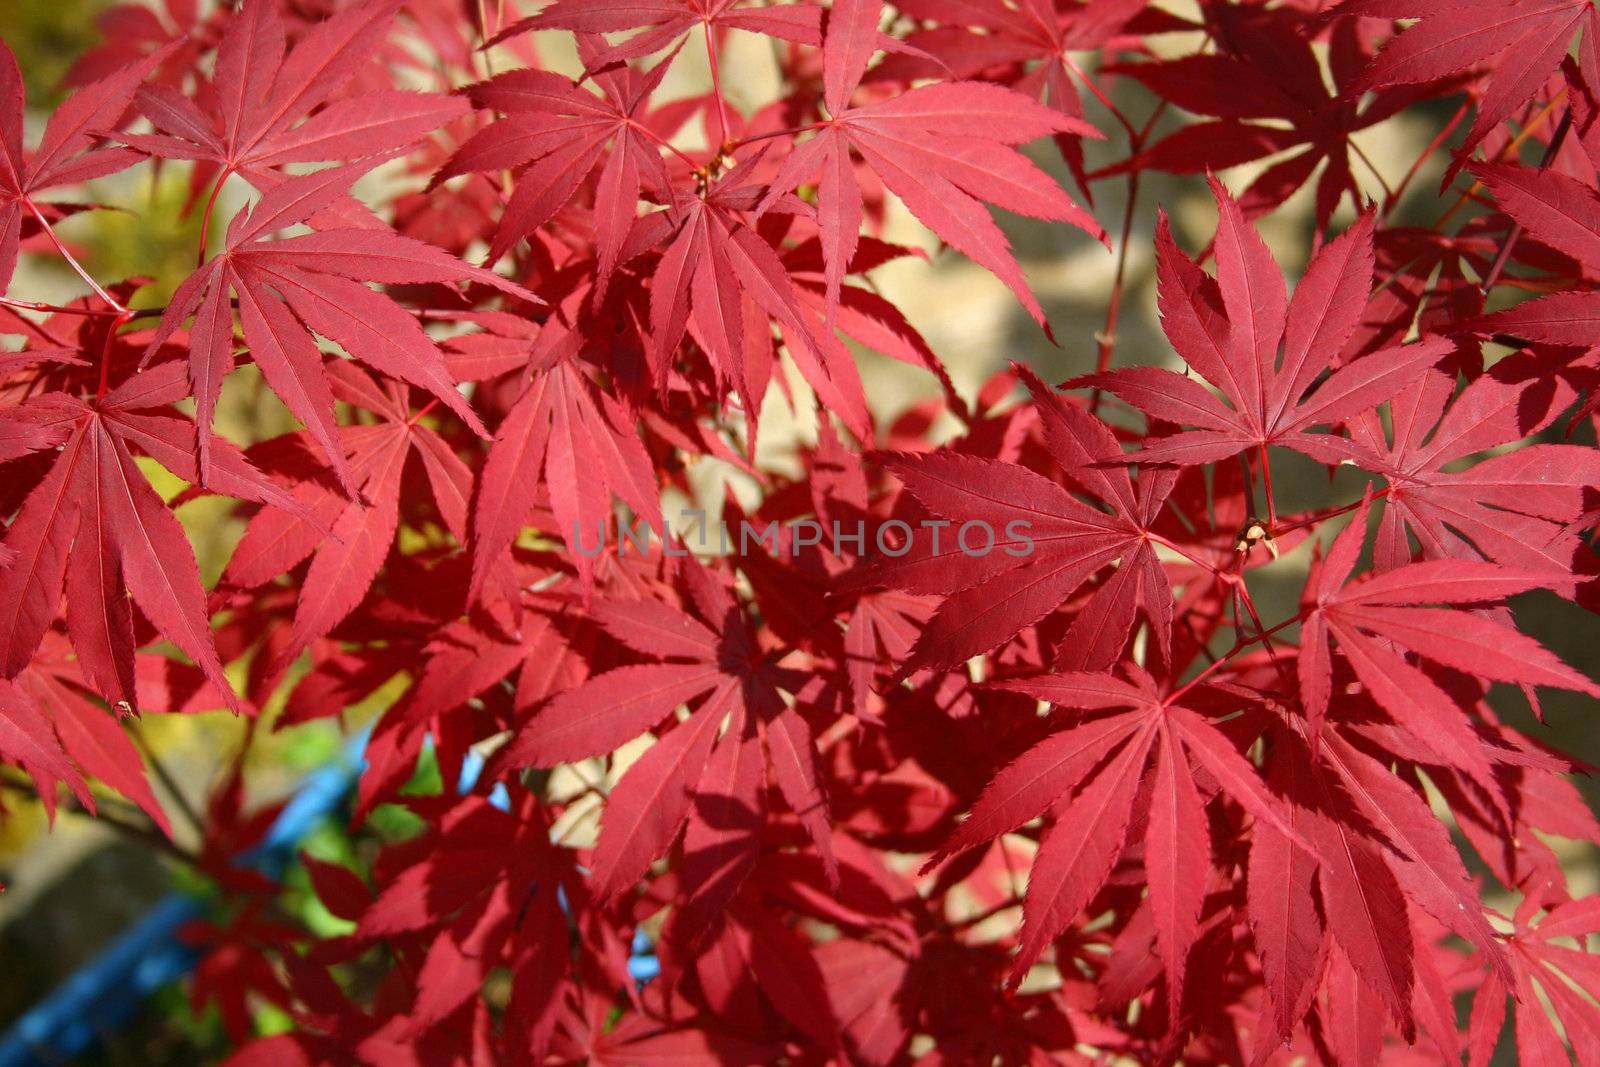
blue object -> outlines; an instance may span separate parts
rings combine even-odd
[[[46,1067],[86,1052],[103,1032],[117,1030],[134,1018],[147,997],[162,986],[188,972],[197,960],[197,952],[177,939],[176,933],[182,925],[203,915],[202,901],[174,892],[163,899],[86,966],[72,975],[16,1022],[0,1040],[0,1067]]]
[[[92,960],[31,1008],[0,1038],[0,1067],[49,1067],[88,1051],[102,1033],[116,1031],[133,1019],[145,1000],[161,987],[190,971],[199,955],[176,936],[181,926],[205,915],[205,901],[187,894],[171,892]],[[299,843],[318,821],[342,805],[364,766],[362,755],[366,740],[365,732],[351,739],[338,759],[307,776],[279,814],[260,844],[237,860],[276,878],[282,874]]]
[[[654,955],[652,942],[642,928],[636,928],[631,948],[631,955],[627,965],[629,974],[637,984],[643,985],[660,974],[660,960]]]
[[[199,955],[176,936],[182,925],[205,915],[205,901],[186,894],[171,892],[87,964],[31,1008],[0,1037],[0,1067],[54,1067],[89,1050],[102,1034],[121,1029],[136,1016],[146,999],[162,987],[191,971]],[[363,750],[368,736],[364,732],[349,740],[339,758],[307,776],[277,817],[260,844],[238,857],[238,862],[276,878],[286,869],[299,844],[320,820],[342,807],[365,765]],[[630,976],[641,985],[659,975],[659,962],[644,931],[636,931],[628,967]],[[458,783],[458,792],[470,792],[484,768],[484,759],[469,749]],[[509,795],[502,782],[494,784],[489,801],[504,810],[509,808]]]

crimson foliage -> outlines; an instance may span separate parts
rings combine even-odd
[[[1588,0],[1207,0],[1185,15],[1145,0],[557,1],[523,21],[461,0],[249,1],[119,8],[32,151],[24,149],[22,81],[8,51],[0,60],[0,284],[23,252],[65,260],[93,292],[65,306],[4,298],[0,363],[0,755],[27,773],[52,811],[63,784],[92,809],[91,777],[170,827],[119,718],[224,706],[282,729],[378,702],[353,824],[387,804],[420,821],[359,870],[304,857],[313,891],[347,932],[318,938],[274,911],[278,884],[234,868],[272,814],[241,812],[238,774],[215,794],[198,863],[228,890],[193,992],[219,1003],[243,1064],[793,1064],[1486,1062],[1502,1042],[1529,1064],[1600,1064],[1599,898],[1573,896],[1547,835],[1600,842],[1565,757],[1508,724],[1495,707],[1599,688],[1518,629],[1509,600],[1527,592],[1596,604],[1594,415],[1600,334],[1600,40]],[[1215,176],[1216,237],[1196,256],[1160,217],[1154,240],[1161,321],[1174,352],[1113,352],[1121,272],[1095,367],[1059,388],[1016,366],[964,400],[907,317],[870,284],[872,270],[913,253],[882,236],[890,201],[1005,284],[1046,332],[1046,315],[988,207],[1064,223],[1109,246],[1087,193],[1127,181],[1126,258],[1141,174],[1214,172],[1269,159],[1237,197]],[[184,169],[208,230],[224,183],[250,194],[162,309],[139,303],[140,280],[93,279],[56,232],[92,180],[134,166]],[[755,488],[718,502],[737,548],[695,555],[667,535],[663,499],[697,498],[690,465],[710,457]],[[1439,132],[1400,185],[1365,203],[1354,133],[1402,114]],[[875,420],[846,339],[922,369],[942,395],[887,424]],[[173,509],[207,494],[232,500],[246,530],[212,590]],[[1254,223],[1309,184],[1316,249],[1293,291]],[[274,393],[304,428],[269,440],[231,441],[212,424],[225,386]],[[1367,487],[1358,501],[1303,513],[1281,507],[1287,449]],[[757,421],[770,392],[814,428],[791,470],[756,468]],[[1297,612],[1264,618],[1253,573],[1292,551],[1306,570]],[[408,789],[423,758],[454,783],[471,749],[488,765],[462,793]],[[654,944],[663,973],[640,988],[624,967],[639,930]],[[730,41],[765,36],[777,81],[740,67]],[[293,1031],[253,1041],[251,1005],[287,1010]],[[1113,162],[1090,172],[1081,139],[1107,139]],[[704,60],[710,91],[665,92]],[[167,501],[143,459],[189,485]],[[1100,99],[1105,131],[1086,120],[1081,92]],[[1201,118],[1156,137],[1174,107]],[[1439,200],[1414,177],[1439,163]],[[1039,165],[1058,156],[1072,193]]]

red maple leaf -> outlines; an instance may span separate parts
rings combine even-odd
[[[334,397],[377,416],[377,422],[338,427],[337,447],[359,496],[353,499],[327,481],[307,446],[294,457],[300,461],[284,471],[293,480],[292,496],[302,506],[299,513],[264,508],[251,519],[223,574],[223,582],[243,589],[258,586],[311,559],[288,639],[278,647],[269,674],[278,674],[313,641],[327,634],[363,600],[388,555],[400,520],[402,476],[413,454],[423,469],[440,517],[453,537],[466,541],[473,475],[448,443],[412,413],[408,386],[396,381],[380,383],[351,362],[332,358],[325,366]]]
[[[520,20],[496,35],[494,43],[522,33],[557,29],[586,34],[603,34],[645,29],[617,45],[599,50],[585,60],[591,72],[660,51],[699,25],[708,37],[732,28],[807,45],[821,44],[822,9],[800,4],[757,6],[742,0],[601,0],[556,0],[534,16]]]
[[[671,844],[686,821],[691,825],[684,843],[698,909],[715,913],[744,879],[756,855],[765,812],[764,785],[768,772],[831,868],[830,832],[810,725],[781,695],[803,689],[804,676],[776,665],[761,649],[733,599],[713,576],[688,563],[681,572],[697,617],[655,601],[596,601],[592,616],[607,634],[657,661],[615,668],[555,697],[528,722],[495,757],[499,766],[549,766],[605,754],[658,725],[681,704],[695,704],[694,713],[658,739],[612,789],[594,862],[595,891],[605,899],[623,893]]]
[[[923,86],[877,103],[850,105],[877,45],[876,30],[881,4],[875,0],[854,0],[833,7],[824,44],[824,101],[830,118],[783,160],[757,211],[767,211],[785,194],[819,174],[817,198],[829,306],[835,305],[843,275],[854,255],[862,220],[862,194],[854,173],[853,150],[912,213],[944,241],[1005,281],[1040,325],[1046,325],[1044,315],[1011,254],[1007,240],[982,207],[981,200],[1030,217],[1068,221],[1105,241],[1099,224],[1013,147],[1054,132],[1100,137],[1094,127],[992,85],[978,82],[950,82]]]
[[[1455,395],[1455,374],[1431,369],[1414,388],[1393,399],[1388,429],[1375,411],[1362,414],[1348,423],[1353,438],[1379,459],[1371,468],[1389,481],[1382,499],[1383,515],[1374,550],[1376,569],[1387,571],[1411,561],[1413,537],[1426,559],[1489,559],[1506,566],[1548,574],[1588,566],[1574,525],[1584,513],[1600,477],[1600,464],[1593,451],[1576,445],[1533,443],[1468,463],[1463,462],[1528,438],[1554,421],[1576,396],[1559,371],[1565,360],[1522,353],[1502,360]]]
[[[1499,208],[1538,241],[1573,258],[1583,269],[1586,278],[1600,272],[1600,194],[1582,182],[1558,172],[1501,164],[1473,164],[1470,169],[1494,195]],[[1547,345],[1591,347],[1596,325],[1600,320],[1600,290],[1590,287],[1543,296],[1489,316],[1459,324],[1459,330],[1489,333],[1505,333]]]
[[[337,199],[370,164],[356,164],[286,179],[234,216],[226,231],[226,247],[176,289],[147,352],[154,352],[190,318],[190,375],[197,406],[198,451],[201,481],[209,484],[212,419],[224,379],[233,367],[233,313],[228,293],[235,293],[245,341],[269,385],[309,430],[347,491],[355,495],[358,487],[336,436],[332,400],[314,334],[325,337],[380,372],[425,389],[479,433],[487,433],[449,375],[440,352],[413,315],[387,297],[360,283],[440,283],[472,278],[537,304],[539,298],[492,272],[466,264],[437,249],[386,230],[336,228],[270,241],[267,236],[308,219]]]
[[[1593,983],[1595,967],[1591,956],[1581,948],[1600,927],[1600,902],[1593,896],[1568,899],[1560,889],[1547,883],[1535,886],[1516,907],[1509,944],[1514,974],[1509,978],[1490,973],[1475,994],[1467,1031],[1469,1064],[1476,1067],[1490,1063],[1505,1020],[1507,992],[1514,997],[1516,1043],[1523,1062],[1570,1063],[1568,1051],[1554,1023],[1560,1022],[1581,1059],[1596,1052],[1596,1033],[1600,1033],[1600,1012],[1580,991]],[[1540,992],[1550,1001],[1546,1011]],[[1580,948],[1571,947],[1572,939]]]
[[[365,0],[318,24],[286,51],[286,27],[276,0],[246,0],[223,32],[210,81],[201,83],[193,99],[164,83],[142,85],[137,94],[137,106],[159,132],[124,136],[123,142],[158,157],[202,161],[220,166],[222,178],[238,173],[260,189],[270,188],[285,178],[282,168],[292,164],[353,160],[387,153],[410,144],[467,111],[462,101],[454,97],[393,90],[363,93],[334,99],[374,56],[399,6],[396,0]]]
[[[1332,680],[1329,639],[1336,638],[1342,655],[1373,699],[1435,762],[1460,769],[1474,778],[1491,796],[1498,793],[1491,766],[1493,751],[1486,745],[1440,685],[1394,650],[1410,650],[1428,661],[1487,680],[1564,688],[1595,695],[1600,689],[1515,628],[1474,612],[1451,610],[1455,605],[1489,604],[1555,581],[1549,573],[1521,572],[1480,561],[1434,560],[1408,564],[1345,587],[1365,540],[1367,508],[1365,503],[1330,551],[1310,593],[1315,605],[1303,622],[1298,667],[1301,695],[1314,745],[1330,705]]]
[[[1210,860],[1203,797],[1197,789],[1191,764],[1202,768],[1245,808],[1308,848],[1252,765],[1237,752],[1234,742],[1201,714],[1179,703],[1181,696],[1162,696],[1151,677],[1135,669],[1130,683],[1108,674],[1070,673],[994,683],[999,687],[1084,713],[1069,728],[1052,734],[1004,768],[984,790],[969,817],[928,863],[984,843],[1052,809],[1057,817],[1042,842],[1025,900],[1023,940],[1009,977],[1013,987],[1102,887],[1123,850],[1135,802],[1145,781],[1153,792],[1145,848],[1162,956],[1174,988],[1181,986],[1185,960],[1195,940]]]
[[[467,90],[474,106],[501,112],[506,116],[476,133],[451,156],[432,181],[435,185],[458,174],[514,168],[520,175],[500,217],[488,258],[496,261],[518,241],[546,223],[575,193],[597,167],[593,222],[599,268],[594,299],[601,300],[635,218],[642,188],[663,192],[672,186],[660,156],[661,136],[651,129],[647,114],[651,95],[671,65],[666,59],[645,75],[623,66],[595,75],[599,97],[554,72],[528,69],[507,72]],[[580,38],[583,54],[591,57],[599,47],[597,38]]]
[[[1154,418],[1196,428],[1149,441],[1128,460],[1189,465],[1216,462],[1248,450],[1264,451],[1269,445],[1288,447],[1331,465],[1350,460],[1370,464],[1366,451],[1342,436],[1306,432],[1316,425],[1340,424],[1392,398],[1453,348],[1450,342],[1438,337],[1366,355],[1323,376],[1355,329],[1371,288],[1373,215],[1369,212],[1348,232],[1318,252],[1289,302],[1283,277],[1258,233],[1247,223],[1238,202],[1213,178],[1210,183],[1221,214],[1215,244],[1219,275],[1213,280],[1176,247],[1164,217],[1157,235],[1161,313],[1167,337],[1189,366],[1224,394],[1226,405],[1188,376],[1157,368],[1132,368],[1087,376],[1068,384],[1105,388]]]
[[[214,646],[194,554],[178,522],[135,463],[135,451],[150,456],[182,479],[199,479],[191,447],[194,425],[169,406],[187,393],[182,364],[169,362],[131,378],[99,399],[88,401],[53,392],[6,414],[37,425],[60,450],[47,473],[32,490],[8,532],[7,543],[18,555],[17,563],[0,573],[0,677],[13,678],[27,665],[56,614],[65,587],[68,631],[88,682],[114,706],[137,709],[133,621],[128,595],[160,633],[192,659],[235,711],[241,710]],[[226,443],[218,443],[213,455],[212,486],[237,498],[298,510],[296,504]]]
[[[37,196],[54,188],[73,185],[121,171],[143,158],[141,153],[128,149],[102,146],[108,128],[120,120],[140,82],[172,49],[166,48],[80,89],[54,111],[32,155],[23,154],[24,110],[24,85],[15,57],[6,42],[0,40],[0,292],[8,288],[16,265],[22,231],[48,225],[47,216],[55,210]]]
[[[924,509],[944,521],[943,542],[925,528],[896,559],[870,559],[855,582],[889,585],[914,593],[946,595],[896,673],[897,681],[922,668],[945,669],[990,650],[1060,607],[1095,573],[1119,560],[1117,573],[1095,592],[1061,643],[1058,664],[1064,668],[1103,668],[1115,663],[1141,609],[1153,622],[1159,653],[1166,656],[1170,641],[1170,587],[1155,554],[1150,529],[1174,483],[1172,472],[1149,468],[1135,483],[1120,466],[1122,449],[1106,426],[1022,371],[1034,391],[1050,455],[1063,472],[1113,510],[1111,515],[1083,503],[1059,485],[1023,466],[946,451],[922,455],[888,455],[882,461]]]
[[[916,18],[942,24],[930,29],[918,29],[905,38],[906,50],[887,58],[868,76],[872,79],[912,80],[927,77],[993,81],[1007,85],[1074,120],[1085,119],[1078,83],[1100,92],[1071,54],[1107,48],[1115,39],[1168,29],[1189,29],[1189,23],[1147,6],[1145,0],[1089,0],[1083,3],[1028,0],[1013,7],[999,0],[907,0],[894,7]],[[1080,136],[1062,132],[1054,138],[1081,188],[1088,191]]]
[[[1092,178],[1151,169],[1189,175],[1223,169],[1289,152],[1254,179],[1239,198],[1246,218],[1255,218],[1277,208],[1323,168],[1315,186],[1315,217],[1318,230],[1324,229],[1347,194],[1359,204],[1361,190],[1353,169],[1360,154],[1352,135],[1390,119],[1430,88],[1383,88],[1368,97],[1351,89],[1370,53],[1364,50],[1354,22],[1339,22],[1332,31],[1329,56],[1336,91],[1326,88],[1310,41],[1301,35],[1297,14],[1222,6],[1213,9],[1224,46],[1219,51],[1154,62],[1118,65],[1113,70],[1138,80],[1167,101],[1214,120],[1186,126],[1121,162],[1096,172]]]
[[[1479,98],[1477,118],[1457,154],[1461,161],[1498,125],[1538,91],[1567,55],[1575,32],[1581,28],[1587,43],[1596,32],[1594,7],[1586,0],[1348,0],[1334,10],[1340,15],[1419,20],[1391,41],[1350,89],[1354,94],[1385,86],[1431,81],[1487,66],[1491,67]],[[1514,55],[1514,62],[1494,62]]]
[[[659,536],[665,532],[659,506],[659,492],[650,460],[634,428],[633,417],[624,405],[596,388],[581,364],[558,348],[548,352],[550,364],[538,368],[497,429],[475,503],[472,524],[472,592],[482,591],[492,569],[512,546],[540,495],[546,495],[557,528],[552,532],[567,544],[586,588],[592,586],[594,562],[610,531],[613,494],[623,499]],[[540,341],[552,339],[557,331],[547,326]]]
[[[762,318],[776,322],[789,342],[789,352],[821,399],[860,439],[871,438],[869,415],[852,358],[830,328],[802,307],[789,262],[783,261],[749,219],[761,192],[751,177],[762,156],[757,153],[695,195],[675,192],[667,212],[657,212],[641,222],[630,245],[667,244],[656,269],[657,285],[652,289],[651,318],[658,385],[664,385],[672,357],[691,321],[700,346],[709,354],[719,374],[744,399],[749,421],[749,440],[754,441],[762,397],[772,374],[772,346]]]

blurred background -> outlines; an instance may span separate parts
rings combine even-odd
[[[967,398],[1010,360],[1021,360],[1052,382],[1093,370],[1115,280],[1129,182],[1120,176],[1094,184],[1094,213],[1114,240],[1112,254],[1076,229],[1008,216],[1000,218],[1060,343],[1052,345],[999,281],[956,254],[943,253],[903,210],[892,209],[885,237],[928,250],[932,262],[906,258],[874,271],[873,281],[922,333]],[[64,806],[52,830],[34,797],[4,784],[0,840],[0,958],[12,980],[0,984],[1,1029],[175,887],[193,886],[193,877],[144,840]],[[176,223],[189,186],[181,164],[161,169],[143,165],[93,185],[93,200],[117,209],[74,217],[59,229],[81,248],[88,270],[102,280],[141,275],[152,281],[140,304],[156,305],[191,268],[199,218]],[[1176,365],[1156,318],[1151,243],[1158,205],[1170,214],[1179,243],[1192,252],[1207,245],[1216,213],[1201,179],[1145,173],[1134,208],[1114,364]],[[192,819],[245,746],[244,722],[222,713],[147,717],[133,729],[157,772],[154,784],[184,848],[196,844]],[[17,55],[27,83],[30,144],[62,94],[62,78],[79,55],[101,41],[96,19],[109,0],[0,0],[0,35]],[[228,1047],[214,1006],[192,1012],[186,982],[165,985],[133,1025],[103,1035],[98,1049],[73,1063],[107,1065],[211,1063]],[[247,805],[282,799],[310,772],[336,758],[344,741],[337,723],[320,722],[276,733],[259,731],[244,762]],[[1569,662],[1600,678],[1600,647],[1594,618],[1553,596],[1531,595],[1517,606],[1523,626]],[[1542,726],[1517,699],[1503,702],[1509,721],[1578,758],[1600,765],[1595,702],[1549,690]],[[1359,146],[1393,186],[1454,110],[1415,109],[1358,135]],[[242,371],[228,386],[218,423],[233,440],[255,441],[294,427],[285,412]],[[858,352],[869,400],[882,423],[937,391],[930,376],[870,352]],[[1357,500],[1362,479],[1344,474],[1330,482],[1324,470],[1285,452],[1275,473],[1282,512]],[[1303,189],[1259,226],[1292,283],[1311,253],[1313,227],[1310,189]],[[748,110],[770,98],[776,82],[769,52],[736,38],[724,60],[723,77],[732,102]],[[214,582],[243,526],[204,499],[182,508],[207,583]],[[1288,615],[1311,550],[1307,545],[1251,576],[1267,622]],[[81,294],[81,282],[56,260],[26,256],[11,290],[21,298],[59,302]],[[811,437],[810,427],[789,417],[774,389],[763,417],[762,463],[782,470],[795,443]],[[1442,153],[1416,177],[1391,221],[1432,225],[1442,207],[1437,195]],[[312,899],[303,871],[291,867],[282,907],[292,918],[332,934],[341,925]],[[321,858],[349,862],[366,847],[325,818],[300,845]],[[1594,850],[1557,841],[1573,875],[1575,894],[1595,891],[1600,870]],[[668,96],[704,91],[706,73],[687,49],[665,89]],[[1134,84],[1105,82],[1115,101],[1138,123],[1150,114],[1149,97]],[[1127,140],[1114,131],[1107,142],[1086,144],[1089,170],[1127,156]],[[1053,147],[1040,143],[1029,153],[1079,195]],[[552,65],[577,73],[568,47],[555,38],[539,43]],[[289,1024],[271,1005],[252,1004],[256,1027],[266,1033]],[[378,813],[378,834],[404,836],[406,815],[392,808]],[[696,474],[713,501],[727,472],[710,462]],[[1264,163],[1223,173],[1235,192],[1264,168]],[[1109,114],[1086,95],[1089,119],[1105,131],[1118,130]],[[183,484],[151,464],[156,487],[171,497]],[[1171,109],[1155,127],[1158,136],[1192,120]],[[382,694],[367,707],[351,710],[345,721],[358,722],[382,709]],[[1600,802],[1600,784],[1588,778],[1579,782],[1592,807]],[[1369,171],[1356,171],[1375,198],[1383,191]],[[1189,13],[1187,0],[1160,0],[1173,12]],[[1347,203],[1335,218],[1335,230],[1354,217]],[[425,766],[415,787],[437,789]],[[239,205],[224,196],[220,219]],[[1173,49],[1192,49],[1193,41],[1173,40]]]

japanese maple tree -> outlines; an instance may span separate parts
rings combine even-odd
[[[1591,768],[1540,740],[1536,723],[1595,709],[1600,684],[1536,639],[1530,619],[1600,611],[1600,34],[1585,0],[526,0],[174,0],[113,8],[63,102],[28,136],[22,76],[8,46],[0,59],[0,761],[49,813],[98,809],[216,883],[215,914],[185,932],[203,955],[188,983],[198,1011],[215,1004],[239,1065],[809,1064],[813,1065],[1522,1063],[1600,1065],[1600,906],[1566,861],[1600,833],[1575,779]],[[351,738],[365,758],[349,807],[350,863],[304,853],[289,871],[246,869],[279,809],[250,802],[241,752],[186,838],[129,727],[143,717],[218,711],[248,720],[247,738],[317,728]],[[926,273],[960,258],[995,277],[1024,327],[1059,346],[1050,371],[986,351],[989,380],[964,392],[879,269]],[[74,239],[81,215],[140,207],[122,174],[182,183],[199,242],[186,273],[113,278]],[[1047,227],[1058,248],[1107,266],[1100,334],[1053,329],[1036,251],[1012,243]],[[1149,260],[1165,346],[1118,341],[1139,260]],[[914,367],[922,398],[900,412],[863,382],[862,350]],[[1397,119],[1425,132],[1407,169],[1386,174],[1367,152]],[[220,515],[236,531],[208,589],[195,546]],[[57,303],[30,291],[51,263],[82,291]],[[327,913],[311,925],[283,906],[293,882]],[[293,1023],[261,1037],[260,1005]]]

